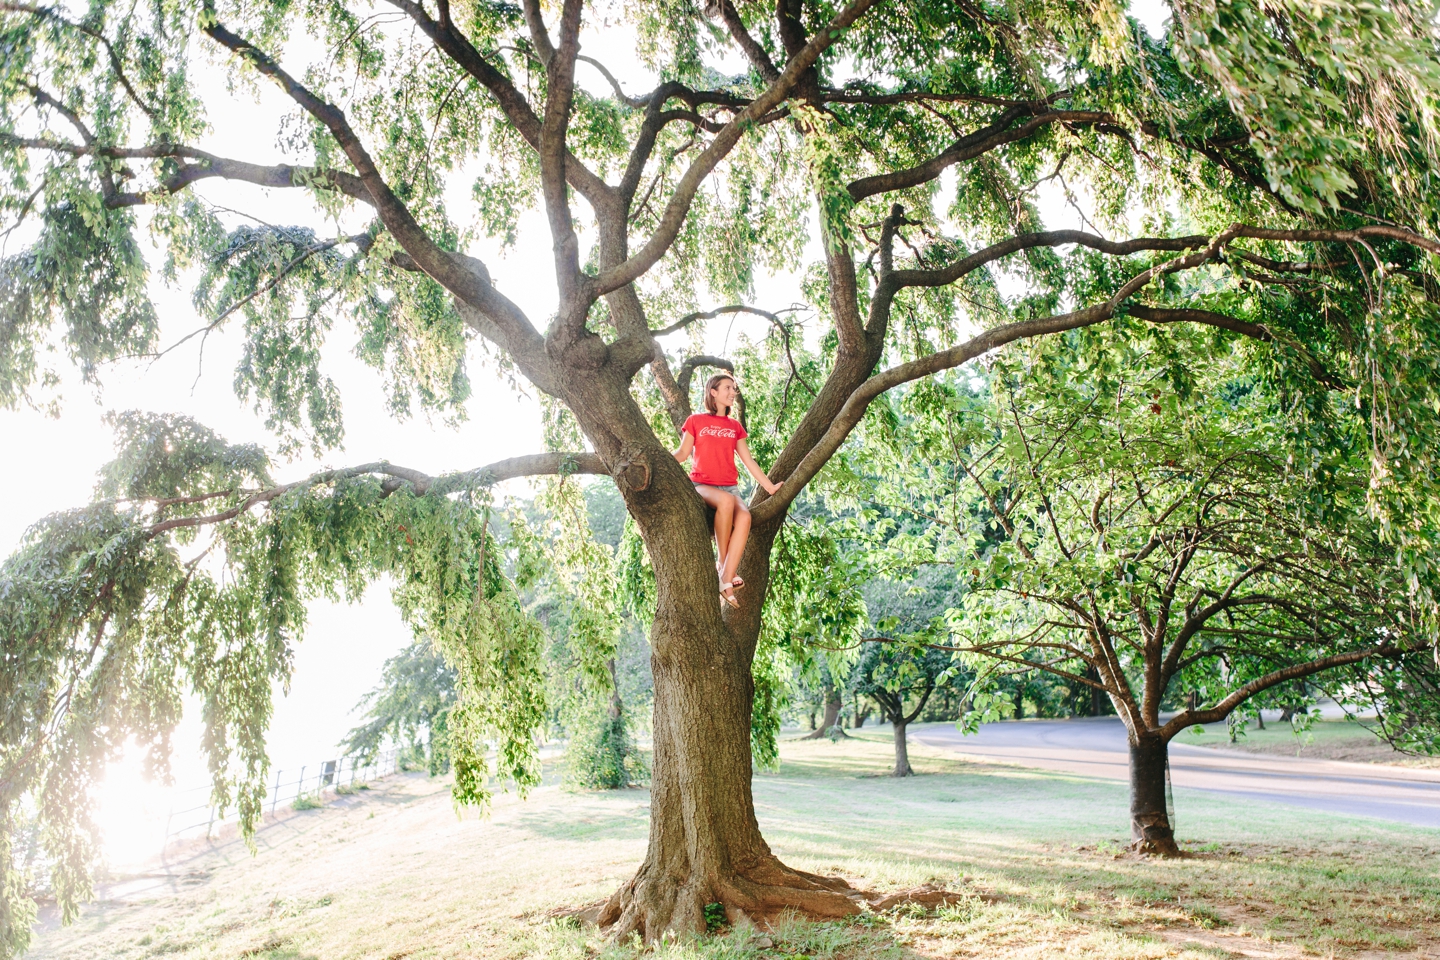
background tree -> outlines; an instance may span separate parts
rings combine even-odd
[[[912,648],[900,643],[870,642],[864,645],[850,681],[853,690],[873,700],[886,720],[892,724],[895,755],[893,777],[906,777],[914,774],[908,758],[907,727],[923,712],[933,693],[953,677],[952,659],[945,651],[931,647]]]
[[[959,470],[980,523],[1000,525],[1006,536],[975,558],[966,602],[953,613],[953,647],[977,663],[989,659],[1022,671],[1045,673],[1105,691],[1129,732],[1132,834],[1138,851],[1176,853],[1165,801],[1167,743],[1190,725],[1223,721],[1257,695],[1303,700],[1302,683],[1352,705],[1399,674],[1437,675],[1421,609],[1364,505],[1369,481],[1363,454],[1342,420],[1306,464],[1293,461],[1276,422],[1285,413],[1258,380],[1238,370],[1227,348],[1217,352],[1194,336],[1155,334],[1152,346],[1103,334],[1097,351],[1081,351],[1084,334],[996,364],[991,373],[995,399],[988,415],[953,422]],[[1043,379],[1028,375],[1036,366],[1048,369]]]
[[[836,684],[827,665],[822,663],[819,668],[820,672],[820,687],[816,695],[819,708],[820,719],[813,731],[806,735],[803,739],[819,739],[835,735],[834,731],[838,728],[841,736],[845,735],[840,723],[841,711],[843,705],[842,688]]]
[[[3,809],[40,790],[59,845],[82,843],[72,759],[102,726],[162,745],[175,699],[156,695],[125,716],[84,713],[66,678],[81,678],[100,705],[175,685],[186,632],[174,627],[147,647],[129,624],[180,613],[165,601],[184,580],[173,521],[213,530],[228,563],[248,563],[255,597],[304,568],[328,585],[402,567],[415,521],[471,531],[444,556],[469,559],[442,583],[413,569],[444,617],[503,593],[471,517],[454,504],[496,477],[581,471],[607,474],[620,489],[654,569],[655,771],[648,857],[601,915],[617,934],[699,930],[710,901],[744,913],[796,908],[824,917],[857,910],[846,884],[786,868],[762,840],[749,791],[756,702],[773,702],[774,659],[762,642],[763,604],[786,512],[884,392],[956,367],[1012,342],[1115,321],[1206,324],[1269,345],[1256,356],[1296,381],[1364,385],[1374,423],[1374,509],[1413,574],[1436,534],[1434,325],[1428,290],[1440,79],[1432,18],[1410,5],[1175,2],[1175,29],[1156,42],[1108,3],[715,3],[706,10],[650,3],[589,7],[589,29],[621,31],[656,83],[648,92],[597,97],[576,83],[578,70],[607,72],[579,52],[588,6],[397,1],[269,6],[202,0],[143,8],[97,1],[77,20],[58,9],[4,0],[0,211],[33,224],[30,245],[1,268],[3,399],[18,403],[45,382],[46,338],[89,374],[110,357],[158,349],[137,230],[149,230],[175,270],[194,264],[208,331],[243,316],[242,394],[322,448],[339,441],[341,400],[319,366],[320,346],[338,316],[355,317],[361,355],[384,371],[393,407],[453,411],[466,395],[465,338],[483,337],[499,366],[527,380],[594,451],[533,456],[437,482],[421,471],[371,463],[287,484],[169,451],[166,483],[128,487],[129,504],[41,528],[8,570],[5,677]],[[805,287],[825,319],[818,376],[777,420],[775,443],[762,454],[782,492],[757,499],[741,609],[718,609],[704,510],[668,447],[691,405],[690,374],[727,358],[670,357],[659,342],[748,297],[755,268],[797,268],[812,233],[823,256]],[[246,721],[238,744],[210,725],[219,796],[237,785],[245,824],[254,822],[270,681],[283,674],[300,624],[298,587],[283,604],[229,622],[237,674],[192,667],[201,695]],[[471,228],[505,238],[528,207],[542,208],[552,242],[556,299],[543,333],[467,250]],[[523,766],[524,672],[504,674],[455,627],[460,719],[503,727],[501,764]],[[272,81],[295,107],[280,129],[292,163],[262,164],[197,147],[207,124],[225,124],[224,96]],[[230,225],[203,201],[204,182],[218,178],[298,191],[328,217],[326,236],[287,226]],[[1046,230],[1032,198],[1041,180],[1093,199],[1081,230]],[[25,904],[8,894],[3,938],[11,951],[25,940]],[[280,60],[285,37],[310,37],[318,55],[297,67]],[[371,540],[325,542],[343,508]],[[712,68],[722,48],[743,53],[748,73],[732,78]],[[457,797],[480,798],[484,784],[466,775]],[[289,519],[293,501],[305,500],[309,527]],[[59,889],[68,912],[84,883]],[[215,616],[203,603],[185,612],[196,623]],[[244,771],[227,781],[232,745]]]
[[[456,680],[454,671],[427,638],[414,639],[404,650],[385,662],[380,683],[356,705],[365,709],[362,723],[349,731],[340,745],[346,756],[354,756],[361,762],[371,762],[387,740],[402,751],[402,762],[424,766],[432,776],[448,772],[450,766],[448,718],[455,701]]]

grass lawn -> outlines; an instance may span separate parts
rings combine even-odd
[[[1125,855],[1126,797],[1122,783],[958,761],[916,745],[910,755],[921,776],[899,782],[882,775],[893,760],[888,742],[867,739],[784,743],[781,772],[756,776],[757,816],[774,849],[793,866],[839,875],[871,890],[895,890],[932,882],[966,894],[965,900],[927,916],[914,907],[837,924],[783,923],[766,937],[748,930],[658,948],[657,958],[988,958],[1212,958],[1232,956],[1440,956],[1440,832],[1177,790],[1178,831],[1191,856],[1167,862]],[[633,873],[644,853],[648,797],[642,790],[576,794],[546,785],[526,799],[500,796],[488,818],[454,815],[446,782],[414,774],[383,780],[372,789],[266,825],[253,858],[239,841],[201,848],[154,875],[109,888],[107,901],[87,906],[75,926],[42,932],[31,956],[43,958],[253,958],[257,960],[466,957],[622,960],[638,951],[548,914],[604,898]]]
[[[1398,752],[1371,731],[1374,721],[1327,720],[1313,722],[1309,730],[1296,734],[1288,722],[1272,722],[1262,731],[1251,721],[1235,744],[1230,744],[1224,723],[1206,725],[1198,735],[1193,728],[1180,734],[1175,743],[1234,749],[1246,752],[1345,761],[1435,767],[1440,765],[1440,757],[1412,757]]]

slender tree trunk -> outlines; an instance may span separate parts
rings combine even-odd
[[[612,721],[622,716],[624,708],[623,701],[618,690],[618,673],[615,658],[610,658],[606,665],[612,680],[612,690],[608,713]]]
[[[842,700],[839,690],[832,684],[827,684],[824,692],[826,696],[822,723],[814,731],[802,739],[817,739],[826,737],[838,723],[840,711],[842,707]]]
[[[901,717],[893,721],[893,732],[895,752],[895,765],[891,775],[898,778],[912,776],[913,772],[908,759],[908,750],[907,735],[908,721]]]
[[[1105,691],[1097,687],[1089,686],[1090,703],[1089,716],[1096,717],[1109,713],[1110,703]],[[1099,671],[1092,665],[1087,672],[1087,676],[1098,684],[1101,680]]]
[[[1179,855],[1168,813],[1166,800],[1168,743],[1160,737],[1153,735],[1136,735],[1132,733],[1129,749],[1130,803],[1132,834],[1131,850],[1170,857]]]

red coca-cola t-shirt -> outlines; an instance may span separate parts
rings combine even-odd
[[[696,483],[714,486],[733,486],[739,481],[735,460],[736,444],[748,435],[744,427],[733,418],[706,413],[692,415],[684,422],[683,431],[694,437],[694,467],[689,477]]]

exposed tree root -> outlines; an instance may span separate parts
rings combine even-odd
[[[651,943],[667,934],[698,934],[706,931],[705,906],[717,903],[723,905],[728,926],[752,925],[767,932],[782,913],[794,912],[813,920],[835,919],[868,910],[883,911],[914,903],[931,910],[975,896],[930,884],[886,895],[857,889],[842,879],[807,873],[778,865],[778,869],[762,871],[771,875],[762,881],[737,875],[704,883],[689,882],[667,887],[642,873],[619,890],[608,901],[571,911],[567,915],[598,924],[615,940],[624,940],[634,934]],[[986,901],[999,899],[985,894]]]
[[[1184,856],[1171,836],[1143,836],[1133,840],[1128,847],[1130,851],[1138,854],[1171,858],[1176,858]]]
[[[773,860],[743,875],[735,872],[727,876],[691,877],[679,881],[643,867],[638,875],[618,890],[600,911],[595,921],[619,941],[637,933],[648,942],[668,934],[700,934],[706,930],[705,907],[716,902],[724,906],[728,923],[735,925],[748,922],[764,928],[783,911],[791,910],[816,919],[831,919],[861,912],[867,897],[840,878],[824,877],[790,869]]]
[[[922,886],[870,899],[868,904],[872,910],[879,912],[910,904],[914,904],[932,909],[973,898],[974,894],[951,891],[946,890],[942,887],[927,883]],[[990,903],[1001,899],[988,894],[983,894],[978,897]]]
[[[1175,842],[1173,832],[1167,816],[1162,813],[1137,813],[1132,810],[1132,842],[1129,846],[1129,850],[1136,853],[1165,857],[1180,857],[1181,852]]]

